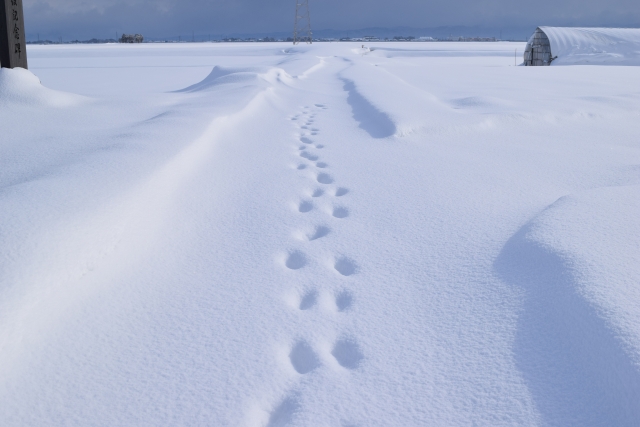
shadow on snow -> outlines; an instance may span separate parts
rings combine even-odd
[[[600,313],[581,295],[571,261],[551,249],[531,239],[528,235],[532,227],[530,222],[507,242],[494,264],[495,270],[505,282],[518,288],[524,296],[523,309],[519,316],[514,346],[514,358],[542,418],[542,425],[553,426],[579,425],[584,426],[637,426],[640,419],[640,372],[625,352],[622,343]]]

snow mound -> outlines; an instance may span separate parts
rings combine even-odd
[[[177,91],[179,93],[191,93],[212,90],[219,86],[232,84],[245,86],[255,84],[259,86],[262,80],[271,83],[283,80],[289,80],[292,78],[287,73],[280,69],[263,67],[239,68],[230,68],[215,66],[208,76],[200,82]]]
[[[531,234],[532,238],[581,267],[582,274],[579,278],[581,295],[599,310],[600,314],[625,344],[636,365],[640,368],[640,332],[636,325],[640,324],[640,289],[637,285],[640,281],[640,229],[637,218],[640,207],[640,185],[600,188],[562,198],[536,220],[536,225]]]
[[[522,290],[524,302],[514,346],[514,357],[545,421],[543,425],[634,425],[640,417],[640,407],[636,404],[640,391],[640,333],[637,328],[640,317],[640,291],[636,285],[640,280],[640,230],[636,216],[640,209],[640,185],[619,187],[605,187],[561,198],[546,209],[509,240],[495,264],[504,281]]]
[[[43,106],[64,107],[78,104],[87,99],[82,96],[49,89],[43,86],[38,77],[26,69],[20,68],[9,69],[7,68],[0,68],[0,103],[6,103],[23,104],[37,106]]]
[[[351,52],[357,55],[364,55],[369,53],[373,50],[363,45],[359,48],[355,48],[351,49]]]

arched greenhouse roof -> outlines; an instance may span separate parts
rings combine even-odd
[[[550,42],[552,56],[557,58],[553,60],[552,65],[591,64],[596,65],[600,64],[623,65],[640,65],[640,29],[632,28],[608,28],[554,27],[539,27],[547,36]]]

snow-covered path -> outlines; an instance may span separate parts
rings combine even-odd
[[[382,44],[372,50],[342,43],[307,46],[250,45],[33,48],[32,71],[49,87],[90,97],[49,92],[24,74],[3,70],[0,76],[0,124],[26,123],[26,136],[1,143],[0,178],[0,417],[4,425],[365,426],[479,425],[638,425],[640,418],[640,229],[636,219],[640,202],[640,90],[633,67],[513,67],[513,44]]]

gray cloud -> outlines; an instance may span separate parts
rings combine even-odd
[[[27,35],[32,39],[39,33],[42,37],[86,38],[95,37],[114,37],[116,32],[138,32],[153,37],[189,36],[194,32],[199,35],[220,35],[236,33],[259,33],[288,32],[292,27],[295,0],[126,0],[24,0]],[[368,27],[395,27],[400,26],[422,28],[446,26],[517,27],[523,28],[539,25],[634,26],[640,24],[640,2],[636,0],[591,1],[587,0],[536,0],[534,8],[528,0],[458,0],[434,2],[419,0],[371,1],[363,0],[310,0],[313,29],[349,30]]]

